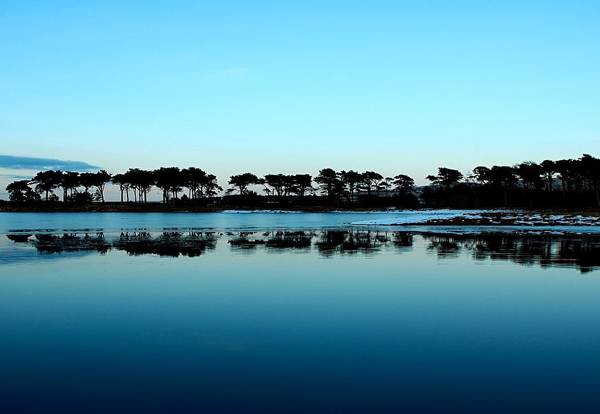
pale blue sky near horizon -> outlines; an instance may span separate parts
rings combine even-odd
[[[467,173],[478,165],[512,165],[524,161],[580,157],[584,153],[600,157],[600,1],[304,1],[300,2],[254,1],[122,1],[7,1],[0,6],[0,142],[0,155],[86,162],[117,174],[131,167],[154,169],[162,166],[199,167],[217,176],[223,188],[231,174],[316,173],[322,168],[372,170],[387,176],[409,174],[420,184],[441,165]],[[0,192],[18,171],[6,165],[0,167]]]

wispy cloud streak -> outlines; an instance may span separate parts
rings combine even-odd
[[[81,171],[96,170],[101,168],[84,162],[78,161],[38,158],[3,155],[0,155],[0,168],[3,168],[17,170],[49,170],[47,169]]]

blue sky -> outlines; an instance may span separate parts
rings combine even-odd
[[[196,166],[216,175],[224,188],[230,175],[244,173],[317,173],[320,168],[375,170],[386,176],[408,174],[421,184],[442,165],[467,173],[478,165],[511,165],[524,161],[580,157],[584,153],[600,157],[600,1],[305,1],[299,2],[251,1],[6,1],[0,6],[0,155],[84,162],[117,173],[132,167],[152,169],[164,166]],[[0,191],[16,174],[10,165],[0,166]]]

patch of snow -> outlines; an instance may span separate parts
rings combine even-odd
[[[352,225],[391,225],[412,224],[425,223],[431,220],[445,220],[460,217],[467,216],[471,217],[471,214],[483,213],[479,211],[476,213],[468,210],[421,210],[417,211],[403,211],[403,216],[399,216],[387,219],[381,219],[357,221],[350,223]]]
[[[556,231],[562,234],[579,232],[590,233],[600,233],[600,219],[595,217],[537,214],[530,215],[515,211],[483,210],[419,210],[415,211],[403,211],[390,218],[358,221],[349,224],[354,225],[386,226],[395,225],[414,225],[419,226],[436,223],[441,224],[445,221],[461,217],[467,220],[482,220],[482,225],[465,225],[449,222],[442,226],[454,229],[459,228],[463,231],[467,229],[484,228],[491,230],[489,226],[494,224],[494,229],[503,229],[500,231],[523,231],[532,232],[526,228],[536,227],[539,232],[543,230],[547,235],[549,231]],[[486,213],[494,216],[485,216]],[[504,213],[497,217],[498,213]]]

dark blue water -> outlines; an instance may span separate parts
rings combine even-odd
[[[0,234],[0,412],[104,413],[109,412],[229,413],[412,412],[598,412],[600,377],[600,284],[596,238],[456,237],[351,228],[238,231],[206,231],[172,230],[182,223],[173,222],[168,231],[140,232],[138,220],[134,225],[114,231],[77,231],[26,237],[27,241],[14,241]]]

